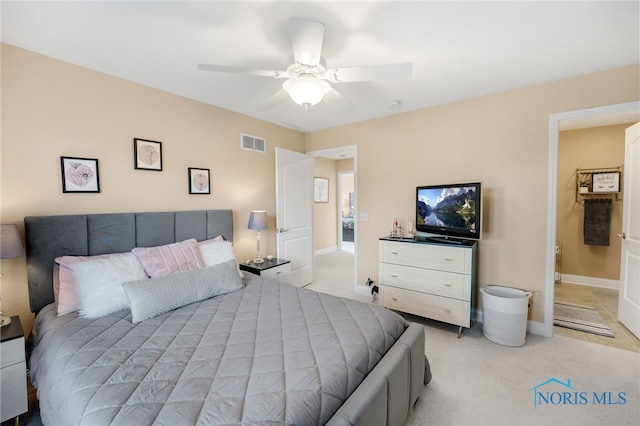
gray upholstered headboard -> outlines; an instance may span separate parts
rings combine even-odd
[[[41,308],[54,301],[53,286],[53,266],[55,258],[63,255],[86,256],[129,251],[135,247],[148,247],[167,244],[192,238],[201,241],[221,235],[227,240],[233,241],[233,210],[200,210],[193,211],[97,214],[78,215],[34,216],[24,217],[30,306],[32,311],[37,313]]]

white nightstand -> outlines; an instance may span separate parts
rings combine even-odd
[[[13,316],[11,324],[0,328],[1,337],[0,342],[0,365],[1,369],[0,382],[0,421],[4,421],[18,416],[28,411],[27,383],[26,372],[25,345],[24,334],[20,320],[18,316]]]
[[[252,262],[246,263],[239,264],[240,269],[262,277],[275,280],[286,283],[289,283],[288,278],[290,271],[290,261],[276,258],[266,259],[260,264],[256,264]]]

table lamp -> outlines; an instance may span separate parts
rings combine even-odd
[[[262,210],[255,210],[251,212],[251,213],[248,225],[248,229],[255,230],[257,231],[257,236],[256,255],[253,261],[256,264],[260,264],[264,262],[261,254],[260,245],[261,233],[260,231],[268,228],[267,223],[267,216],[266,211]]]
[[[16,224],[0,224],[0,259],[14,258],[24,256],[24,250]],[[11,321],[11,317],[5,316],[0,309],[0,326],[10,325]]]

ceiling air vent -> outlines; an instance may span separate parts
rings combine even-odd
[[[241,148],[246,150],[250,150],[259,152],[264,153],[266,152],[266,139],[242,133],[241,136]]]

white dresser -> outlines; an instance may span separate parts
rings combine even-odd
[[[459,326],[459,337],[463,329],[471,327],[475,305],[476,283],[476,258],[477,242],[465,241],[460,244],[452,244],[389,238],[379,238],[379,301],[384,307],[452,324]]]

